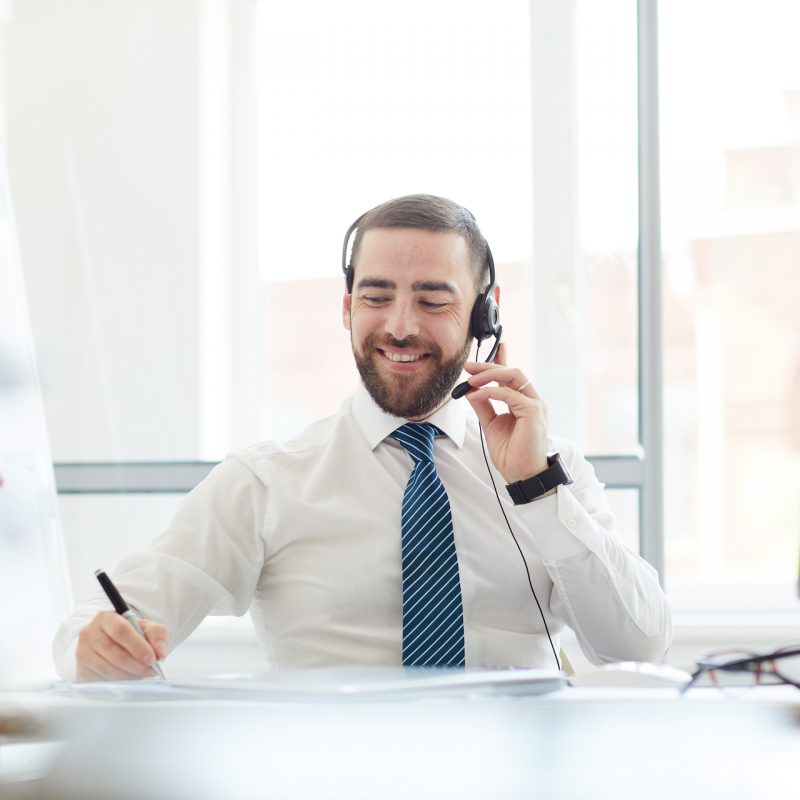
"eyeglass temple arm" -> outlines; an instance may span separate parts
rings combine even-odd
[[[705,670],[711,669],[722,670],[735,670],[762,663],[781,659],[789,656],[800,655],[800,647],[795,649],[776,651],[764,654],[755,654],[743,658],[739,658],[726,662],[722,662],[711,659],[701,659],[696,662],[697,666]]]

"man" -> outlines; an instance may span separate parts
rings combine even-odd
[[[383,203],[359,219],[343,302],[343,320],[363,383],[335,416],[316,423],[293,441],[263,443],[232,454],[182,501],[169,528],[144,552],[124,557],[114,575],[120,592],[143,616],[146,641],[99,596],[81,606],[56,634],[55,655],[61,677],[83,680],[142,678],[209,613],[242,614],[249,609],[269,661],[280,667],[413,664],[555,666],[560,632],[569,625],[590,661],[661,660],[670,644],[670,614],[653,568],[619,543],[600,483],[573,443],[549,437],[546,407],[526,374],[507,365],[502,345],[495,363],[465,362],[476,327],[472,315],[476,301],[499,302],[499,287],[486,292],[490,252],[470,212],[443,198],[415,195]],[[464,368],[472,389],[464,399],[452,400],[450,392]],[[491,465],[483,459],[479,423],[483,429]],[[553,487],[531,488],[554,475]],[[507,410],[496,411],[491,401],[500,401]]]

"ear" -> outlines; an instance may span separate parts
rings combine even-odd
[[[342,317],[343,325],[346,330],[351,330],[350,317],[352,294],[345,291],[343,298],[342,311]]]
[[[496,284],[493,293],[495,301],[499,308],[500,302],[500,286]]]

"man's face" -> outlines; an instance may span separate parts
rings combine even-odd
[[[378,405],[385,411],[399,417],[421,420],[442,405],[460,374],[470,346],[469,318],[477,294],[467,243],[460,235],[405,228],[375,228],[367,231],[362,238],[356,265],[353,292],[344,296],[343,319],[345,328],[350,330],[354,357],[365,386]]]

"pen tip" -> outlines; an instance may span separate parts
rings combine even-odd
[[[94,571],[95,576],[98,576],[103,573],[103,571],[102,569],[98,569]]]

